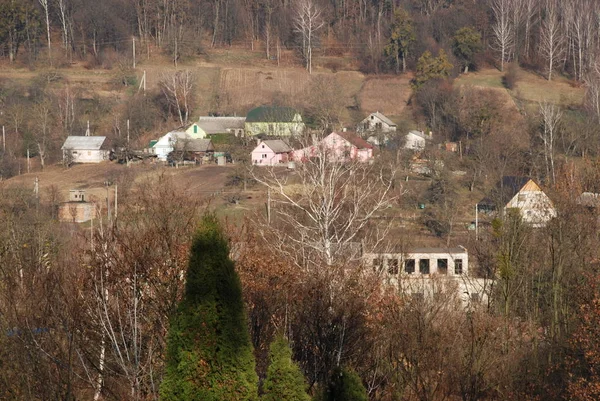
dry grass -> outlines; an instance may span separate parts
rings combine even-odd
[[[502,79],[503,73],[496,69],[486,69],[479,71],[462,75],[455,80],[455,85],[471,85],[477,87],[494,88],[500,91],[508,92],[514,98],[526,103],[537,103],[542,101],[546,101],[564,106],[575,105],[579,105],[583,102],[584,89],[571,86],[568,80],[562,77],[556,77],[553,81],[549,81],[533,73],[523,70],[518,71],[518,78],[515,90],[506,91],[502,84]]]
[[[360,93],[359,99],[360,107],[365,113],[375,111],[379,111],[387,115],[402,115],[406,107],[408,101],[412,93],[410,86],[410,76],[406,74],[399,77],[395,76],[371,77],[366,80]]]
[[[161,175],[174,178],[177,187],[191,195],[201,198],[206,198],[224,189],[227,176],[232,172],[233,166],[224,166],[208,165],[195,167],[171,168],[156,164],[137,164],[130,167],[109,162],[95,165],[76,165],[69,169],[65,169],[59,166],[51,166],[40,172],[25,174],[3,181],[0,185],[5,188],[10,188],[16,186],[33,187],[36,176],[39,180],[40,190],[42,194],[52,186],[57,187],[62,198],[66,200],[70,189],[85,189],[89,200],[103,200],[106,196],[105,181],[120,182],[124,185],[128,185],[150,181],[157,182]]]

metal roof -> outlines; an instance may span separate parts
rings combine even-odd
[[[375,116],[378,118],[389,126],[396,126],[396,124],[387,117],[378,111],[370,114]]]
[[[260,106],[249,111],[246,118],[246,122],[294,122],[294,116],[299,113],[294,109],[290,107],[261,106]]]
[[[228,133],[228,130],[233,129],[244,129],[244,126],[246,119],[245,117],[199,117],[197,124],[203,130],[208,134]]]
[[[100,150],[105,143],[106,137],[104,136],[69,136],[65,141],[61,149],[84,150]]]
[[[175,150],[183,150],[191,152],[203,152],[214,151],[214,148],[211,139],[192,139],[186,140],[184,139],[176,141],[175,146]]]
[[[273,152],[278,153],[285,153],[290,152],[293,150],[292,149],[287,143],[282,140],[266,140],[262,142],[257,146],[263,145],[263,144],[270,148]]]

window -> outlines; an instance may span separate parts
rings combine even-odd
[[[263,145],[260,147],[264,149],[266,147]]]
[[[196,135],[198,132],[198,126],[194,125],[194,130],[193,130]]]
[[[377,129],[382,129],[382,123],[377,123],[375,124],[376,128]]]
[[[518,202],[525,202],[527,198],[525,194],[520,194],[519,192],[518,197]]]
[[[409,274],[411,274],[415,272],[415,259],[407,259],[405,262],[405,272]]]
[[[371,116],[371,120],[374,120],[374,116]]]
[[[437,262],[437,272],[440,274],[446,275],[448,270],[448,259],[438,259]]]
[[[422,274],[429,274],[430,272],[430,260],[428,259],[420,259],[419,262],[419,272]]]
[[[455,274],[458,275],[462,275],[463,273],[463,260],[461,259],[456,259],[455,262]]]
[[[388,273],[391,274],[395,275],[398,274],[399,270],[398,265],[398,259],[388,259],[387,261]]]
[[[383,259],[381,258],[374,258],[373,261],[373,271],[375,272],[379,272],[382,270],[383,266]]]
[[[267,158],[267,154],[262,154],[262,158],[265,159]]]

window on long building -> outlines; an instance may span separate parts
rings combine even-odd
[[[440,274],[446,275],[448,270],[448,259],[437,259],[437,273]]]
[[[429,274],[430,272],[430,260],[428,259],[420,259],[419,262],[419,272],[422,274]]]
[[[398,264],[398,259],[395,258],[391,259],[391,258],[387,260],[388,272],[390,274],[396,275],[399,271]]]
[[[415,259],[407,259],[404,264],[405,265],[404,268],[406,273],[411,274],[415,272]]]
[[[455,259],[455,274],[458,275],[462,275],[463,273],[463,260],[461,259]]]

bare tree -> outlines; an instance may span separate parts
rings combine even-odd
[[[177,116],[182,127],[187,124],[190,112],[193,106],[194,98],[195,77],[191,71],[186,70],[184,71],[178,71],[173,74],[163,74],[159,84],[160,88],[168,103],[172,113]]]
[[[554,144],[556,139],[560,121],[562,116],[562,110],[556,105],[545,101],[539,104],[539,110],[542,121],[542,129],[540,133],[540,137],[544,146],[544,155],[547,175],[552,179],[553,184],[556,180],[554,162]]]
[[[50,56],[51,46],[50,30],[49,9],[49,5],[48,0],[38,0],[40,5],[41,5],[44,10],[46,23],[47,33],[47,40],[49,56]]]
[[[531,34],[532,28],[537,22],[538,13],[539,9],[538,5],[540,0],[520,0],[522,3],[522,7],[523,17],[525,25],[525,31],[524,33],[525,37],[524,48],[523,52],[525,57],[529,57],[531,38]]]
[[[296,15],[294,19],[294,30],[302,36],[302,55],[305,61],[308,72],[312,74],[312,52],[315,45],[315,38],[317,31],[321,29],[324,26],[325,22],[322,17],[321,9],[311,0],[299,0],[296,10]]]
[[[292,259],[297,266],[306,268],[323,263],[330,266],[352,260],[352,249],[359,243],[366,247],[378,245],[383,239],[388,227],[381,228],[372,220],[393,201],[394,170],[375,167],[369,164],[356,161],[342,162],[332,161],[328,150],[321,146],[311,148],[312,156],[298,164],[294,180],[289,180],[289,176],[283,176],[275,169],[267,169],[264,175],[254,169],[251,174],[255,180],[264,185],[272,198],[273,208],[268,207],[268,221],[273,209],[273,221],[267,232],[274,233],[272,240],[277,249]]]
[[[547,64],[547,74],[548,80],[552,80],[552,73],[557,62],[558,62],[564,51],[563,42],[563,36],[561,30],[561,26],[558,3],[557,5],[554,0],[549,0],[546,2],[545,13],[545,17],[542,23],[540,34],[540,51]]]
[[[504,64],[510,61],[514,53],[515,41],[515,30],[512,9],[513,11],[513,2],[516,0],[493,0],[491,5],[495,20],[492,31],[494,41],[492,45],[493,49],[500,53],[501,71],[504,71]]]
[[[51,135],[52,113],[51,104],[47,101],[43,101],[35,106],[35,113],[37,122],[38,132],[36,132],[35,141],[40,160],[41,168],[44,169],[48,146],[51,140],[50,135]]]

